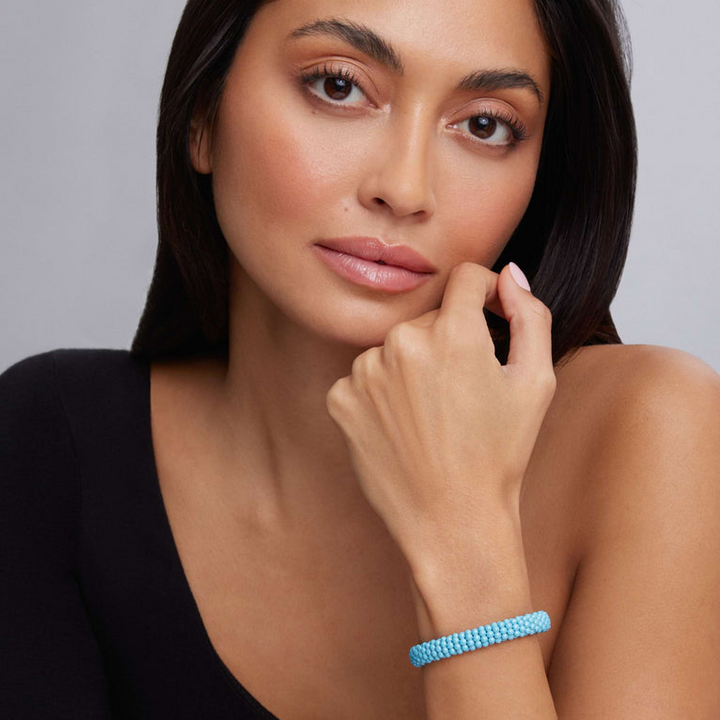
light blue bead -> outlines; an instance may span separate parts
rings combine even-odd
[[[547,631],[551,628],[550,618],[543,610],[512,618],[456,633],[413,646],[410,650],[410,660],[414,666],[419,667],[434,661],[520,637]]]

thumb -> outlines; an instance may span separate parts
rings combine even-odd
[[[526,277],[515,263],[510,263],[501,271],[498,281],[498,296],[502,305],[504,314],[509,323],[510,331],[510,344],[507,364],[507,368],[515,368],[520,372],[534,374],[544,369],[552,368],[552,349],[551,326],[552,318],[549,309],[537,298],[532,293]]]

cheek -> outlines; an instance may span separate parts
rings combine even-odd
[[[346,198],[353,180],[352,168],[357,167],[361,153],[357,143],[343,143],[336,129],[330,142],[328,129],[316,116],[308,115],[283,124],[277,120],[277,112],[249,114],[238,111],[220,118],[213,176],[215,199],[218,218],[227,238],[243,231],[259,231],[266,233],[283,228],[318,230],[327,219],[326,210]],[[238,103],[240,107],[253,107],[252,103]]]
[[[249,222],[284,217],[290,220],[299,218],[312,203],[316,182],[308,183],[306,159],[303,154],[303,148],[293,141],[293,136],[283,133],[274,132],[256,118],[250,118],[248,123],[241,120],[231,128],[232,116],[218,126],[218,142],[213,170],[213,183],[216,206],[221,225],[231,225],[232,218]]]
[[[445,192],[439,205],[446,220],[443,224],[457,240],[451,246],[454,252],[453,262],[469,260],[489,267],[493,266],[522,218],[529,203],[534,187],[537,164],[535,157],[509,158],[498,163],[486,162],[473,167],[472,171],[449,174],[444,183]]]
[[[337,118],[324,119],[321,113],[301,112],[294,101],[250,90],[245,92],[227,96],[219,116],[213,160],[213,186],[218,220],[226,239],[242,264],[251,261],[242,238],[262,238],[265,242],[253,243],[252,253],[265,260],[273,251],[273,239],[281,242],[291,234],[312,241],[322,230],[336,231],[341,211],[353,209],[363,169],[377,162],[376,147],[382,144],[381,128],[354,120],[343,125]],[[437,212],[432,221],[433,231],[444,238],[445,257],[452,265],[467,259],[491,267],[521,220],[533,191],[538,153],[526,151],[502,158],[481,158],[454,143],[440,143],[437,150],[433,181]]]

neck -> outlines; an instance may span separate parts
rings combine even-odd
[[[250,473],[255,503],[272,517],[286,517],[299,511],[314,517],[325,508],[331,513],[357,513],[358,507],[366,504],[352,469],[345,439],[326,409],[326,394],[336,380],[350,373],[353,360],[364,349],[346,345],[309,333],[307,329],[292,321],[244,274],[241,282],[232,282],[228,363],[219,387],[218,418],[222,419],[223,433],[229,441],[227,453],[231,466]]]

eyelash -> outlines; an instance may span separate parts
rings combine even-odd
[[[366,95],[363,85],[352,71],[346,68],[331,69],[325,64],[322,68],[318,67],[300,75],[300,83],[306,88],[316,81],[330,78],[343,80],[353,85]],[[506,125],[511,133],[512,139],[507,145],[497,145],[496,147],[514,148],[528,138],[527,129],[524,123],[508,113],[489,109],[483,110],[482,114],[472,116],[466,120],[476,117],[483,117],[498,121]],[[313,93],[314,99],[333,107],[340,107],[342,103],[330,101]],[[483,142],[480,138],[475,138],[475,141],[487,146],[493,144]]]
[[[483,111],[480,115],[475,115],[470,118],[477,117],[486,117],[504,123],[509,129],[513,139],[507,146],[513,147],[528,139],[528,135],[526,127],[523,122],[509,114],[496,110],[492,110],[488,109]]]
[[[352,71],[346,68],[330,69],[326,63],[322,68],[317,67],[306,73],[300,74],[300,81],[302,86],[308,93],[312,95],[313,100],[334,108],[344,108],[343,103],[331,101],[314,93],[309,90],[309,86],[317,81],[330,78],[343,80],[351,84],[356,87],[367,97],[367,94],[363,85]]]

